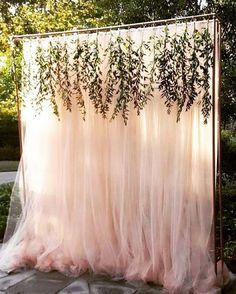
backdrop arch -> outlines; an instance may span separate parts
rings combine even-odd
[[[28,82],[24,80],[21,94],[24,99],[21,116],[22,157],[12,197],[11,210],[0,261],[0,269],[12,270],[20,266],[30,265],[42,270],[57,269],[65,273],[77,274],[89,268],[99,272],[108,272],[113,275],[121,275],[127,278],[138,278],[161,283],[172,292],[182,289],[201,291],[212,288],[215,284],[216,263],[216,198],[217,168],[221,177],[220,160],[220,108],[219,104],[220,78],[220,23],[213,14],[179,19],[105,28],[12,37],[15,42],[23,39],[24,65],[23,75]],[[181,103],[177,98],[168,101],[168,83],[163,83],[162,88],[155,84],[150,100],[141,105],[138,99],[135,108],[126,113],[121,106],[111,122],[98,114],[104,105],[97,98],[100,92],[96,92],[96,98],[88,93],[98,90],[98,83],[91,89],[83,85],[81,89],[83,100],[76,101],[74,93],[69,92],[74,101],[59,99],[60,86],[55,82],[54,86],[38,83],[34,78],[44,75],[51,68],[55,78],[57,59],[50,67],[38,50],[50,52],[55,57],[57,53],[56,49],[66,43],[70,63],[73,63],[79,40],[84,45],[82,53],[92,65],[97,61],[95,52],[85,51],[86,40],[98,40],[99,47],[109,43],[113,34],[114,43],[121,42],[125,53],[132,49],[129,45],[132,39],[137,54],[141,38],[145,43],[144,50],[149,50],[143,60],[149,74],[148,66],[152,61],[154,50],[165,43],[165,28],[169,30],[168,39],[179,34],[182,41],[186,25],[190,36],[197,29],[202,42],[199,46],[206,46],[201,34],[207,27],[211,42],[213,63],[205,72],[209,82],[210,108],[202,108],[207,100],[203,100],[207,87],[196,97],[186,113],[181,113],[180,122],[178,117]],[[108,57],[104,57],[100,68],[91,69],[88,75],[95,70],[106,83]],[[116,87],[113,96],[119,95],[120,84],[113,80]],[[87,70],[82,60],[79,64],[81,74]],[[222,229],[221,231],[221,258],[223,267]],[[153,34],[159,38],[155,44],[151,43]],[[42,86],[48,87],[51,91],[39,92]],[[191,56],[187,54],[189,66],[192,72]],[[102,116],[114,116],[110,109]],[[102,98],[105,90],[107,84],[102,84]],[[118,98],[109,104],[115,108]],[[122,78],[123,70],[118,73],[118,79]],[[184,85],[182,76],[178,88]],[[130,72],[137,73],[135,68],[129,68]],[[86,76],[79,81],[86,84]],[[140,105],[140,116],[135,111]],[[107,51],[104,47],[99,58]],[[59,114],[60,121],[52,112]],[[134,94],[131,84],[129,91]],[[129,102],[135,101],[133,95]],[[185,253],[179,254],[183,247]],[[161,58],[158,67],[160,73]],[[142,93],[140,87],[136,92]]]

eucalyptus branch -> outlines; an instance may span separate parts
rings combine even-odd
[[[204,91],[204,93],[202,99],[202,107],[201,111],[203,115],[204,119],[204,123],[207,123],[207,121],[210,115],[210,113],[212,106],[212,101],[211,103],[212,98],[210,92],[210,68],[212,68],[213,56],[213,46],[210,34],[208,28],[204,30],[202,36],[202,49],[200,57],[202,57],[204,61],[203,62],[203,66],[199,66],[202,70],[202,80],[201,78],[202,83],[202,87]]]
[[[139,115],[141,110],[143,110],[143,109],[152,96],[153,95],[151,91],[148,94],[146,90],[148,86],[147,79],[148,70],[144,60],[145,55],[145,51],[143,51],[149,48],[147,44],[143,41],[142,41],[137,51],[136,50],[131,53],[134,57],[132,61],[133,65],[134,65],[132,70],[133,76],[131,79],[132,80],[132,84],[131,93],[133,97],[134,101],[134,106],[137,110],[137,114]]]
[[[50,95],[48,84],[48,79],[49,75],[48,70],[49,66],[48,65],[47,55],[44,49],[42,49],[39,45],[36,50],[36,61],[39,66],[38,72],[37,73],[37,77],[36,77],[38,82],[37,86],[38,90],[38,94],[34,101],[36,106],[36,112],[39,114],[42,110],[44,100],[48,100],[49,93]]]
[[[69,56],[66,43],[65,41],[62,47],[62,52],[60,60],[60,62],[61,68],[60,66],[61,74],[61,80],[60,89],[61,97],[63,101],[64,106],[66,106],[66,109],[70,111],[72,110],[72,101],[71,103],[72,90],[71,92],[72,86],[70,80],[70,75],[69,77],[70,69]]]
[[[87,92],[89,98],[95,108],[96,113],[101,113],[105,119],[111,105],[114,100],[114,107],[111,120],[121,113],[125,124],[127,124],[131,102],[133,101],[133,108],[137,110],[137,116],[154,95],[154,88],[158,88],[169,113],[173,105],[177,105],[177,121],[179,121],[183,108],[186,107],[186,111],[190,109],[199,95],[203,91],[201,102],[202,106],[201,111],[204,117],[204,122],[206,123],[212,107],[210,88],[210,69],[212,65],[212,55],[213,47],[211,38],[208,28],[201,32],[195,29],[192,35],[189,35],[187,26],[182,34],[171,36],[167,25],[162,38],[153,35],[148,41],[143,41],[137,47],[131,37],[112,36],[105,51],[108,61],[108,70],[103,83],[101,69],[102,62],[100,46],[97,38],[93,40],[86,40],[81,43],[77,40],[75,52],[71,64],[66,41],[63,46],[58,42],[50,42],[47,49],[38,46],[36,54],[35,61],[38,66],[37,79],[38,96],[35,100],[37,111],[41,111],[44,99],[52,104],[55,114],[59,116],[56,97],[61,97],[67,110],[72,111],[72,98],[75,94],[78,106],[84,118],[86,113],[84,92]],[[23,75],[25,87],[30,87],[29,82],[30,68],[25,68]],[[146,54],[153,54],[153,60],[147,64]],[[103,84],[105,85],[103,98]]]
[[[153,93],[155,84],[158,83],[158,75],[157,71],[158,71],[160,48],[161,48],[163,44],[163,40],[154,35],[151,35],[147,43],[144,44],[145,48],[148,52],[148,54],[152,54],[153,55],[153,59],[148,66],[147,69],[149,73],[149,82],[146,88],[146,95],[149,97],[153,97]]]
[[[115,87],[118,83],[117,72],[116,67],[117,61],[117,57],[119,53],[117,49],[117,47],[111,36],[111,38],[105,51],[105,56],[108,55],[108,70],[107,75],[105,81],[105,98],[104,102],[102,106],[102,110],[101,113],[105,119],[109,110],[109,106],[112,102],[112,99],[114,95],[115,91]]]
[[[85,41],[83,44],[83,51],[81,55],[82,60],[81,67],[81,80],[83,84],[83,89],[88,92],[89,97],[93,104],[95,108],[96,113],[102,112],[102,107],[103,103],[102,98],[102,83],[101,76],[102,74],[100,69],[101,61],[98,41],[97,39],[92,41]]]
[[[188,95],[188,100],[186,106],[186,111],[188,111],[194,103],[197,97],[200,93],[198,90],[201,85],[199,70],[200,63],[198,54],[200,49],[199,49],[201,37],[201,35],[198,30],[194,29],[194,31],[192,37],[193,44],[192,47],[192,51],[189,60],[189,66],[188,83],[187,87]]]
[[[85,120],[86,111],[85,104],[83,97],[81,86],[82,85],[81,78],[81,68],[80,70],[81,64],[81,56],[83,52],[83,46],[80,44],[79,39],[78,39],[76,43],[76,50],[75,54],[73,58],[73,72],[75,72],[74,86],[73,88],[75,91],[76,98],[77,100],[77,104],[82,114],[83,120]]]
[[[129,74],[130,65],[129,54],[131,49],[132,43],[128,40],[130,39],[124,39],[120,36],[118,36],[116,40],[117,46],[117,54],[118,52],[116,63],[116,73],[117,77],[119,80],[119,88],[116,93],[118,96],[114,110],[112,115],[112,119],[113,119],[117,116],[120,111],[122,111],[122,116],[124,120],[124,123],[127,124],[129,110],[128,109],[128,103],[131,99],[130,92],[130,72]]]
[[[169,30],[167,26],[165,29],[165,35],[162,46],[160,49],[160,53],[158,57],[158,68],[159,72],[158,77],[158,87],[161,93],[161,97],[165,99],[165,104],[167,108],[167,112],[170,113],[171,111],[171,107],[173,106],[174,102],[178,100],[178,94],[176,90],[176,85],[175,81],[176,77],[176,73],[173,64],[174,55],[171,46],[171,38],[169,34]]]
[[[188,83],[187,76],[189,71],[188,60],[188,53],[189,49],[191,46],[189,40],[189,36],[187,26],[187,24],[184,32],[180,37],[178,47],[178,53],[177,51],[178,57],[177,61],[178,63],[179,73],[178,77],[181,82],[179,85],[178,89],[179,94],[177,100],[177,107],[178,105],[177,114],[177,122],[178,120],[179,122],[181,113],[186,101],[187,101],[189,92],[188,91]]]

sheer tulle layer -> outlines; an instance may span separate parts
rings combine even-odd
[[[60,122],[46,105],[41,115],[35,116],[29,104],[22,110],[24,141],[24,150],[14,191],[19,197],[14,199],[22,209],[22,214],[18,222],[14,234],[1,250],[0,269],[8,271],[27,265],[46,272],[55,269],[67,274],[78,275],[88,269],[101,273],[108,273],[115,277],[122,277],[160,283],[171,292],[182,293],[206,293],[213,285],[215,281],[214,266],[210,255],[213,208],[212,195],[212,123],[203,124],[200,105],[196,105],[189,111],[183,114],[180,122],[176,124],[176,110],[169,116],[157,91],[153,100],[149,102],[139,117],[131,110],[127,127],[120,117],[111,122],[96,114],[92,105],[87,99],[87,115],[85,123],[75,105],[71,113],[60,107]],[[8,227],[12,224],[10,219]]]

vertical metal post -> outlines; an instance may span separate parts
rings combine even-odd
[[[216,51],[216,19],[214,16],[213,21],[213,58],[212,79],[212,183],[213,203],[213,230],[212,235],[213,233],[214,251],[214,262],[215,272],[217,276],[217,256],[216,247],[217,249],[216,242],[216,225],[217,221],[216,208],[216,181],[215,177],[216,175],[215,170],[216,172],[215,159],[215,77]]]
[[[18,127],[19,140],[20,148],[20,159],[22,172],[23,188],[23,203],[25,204],[26,197],[25,180],[24,166],[23,153],[23,141],[22,130],[21,111],[21,107],[19,91],[19,86],[17,76],[17,70],[16,59],[15,50],[14,46],[17,46],[17,44],[18,43],[14,42],[12,48],[13,68],[13,78],[15,86],[16,98],[17,107]]]
[[[12,51],[13,65],[13,79],[15,86],[16,97],[17,109],[18,127],[19,136],[20,150],[20,155],[22,155],[22,140],[21,123],[21,116],[20,103],[19,92],[19,88],[17,78],[17,70],[16,61],[15,50],[14,46],[16,46],[16,43],[13,43]]]
[[[223,210],[222,189],[222,172],[221,151],[221,98],[221,46],[221,25],[219,21],[217,21],[217,33],[218,61],[218,113],[218,195],[219,207],[220,229],[220,248],[221,270],[221,283],[223,283],[223,276],[224,256],[224,249],[223,228]]]

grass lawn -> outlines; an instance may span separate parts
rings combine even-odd
[[[19,162],[17,161],[0,161],[0,172],[15,171],[17,171],[18,166]]]
[[[0,242],[1,242],[3,238],[7,220],[8,213],[10,202],[10,198],[13,185],[13,183],[6,183],[8,184],[4,184],[0,185]]]

